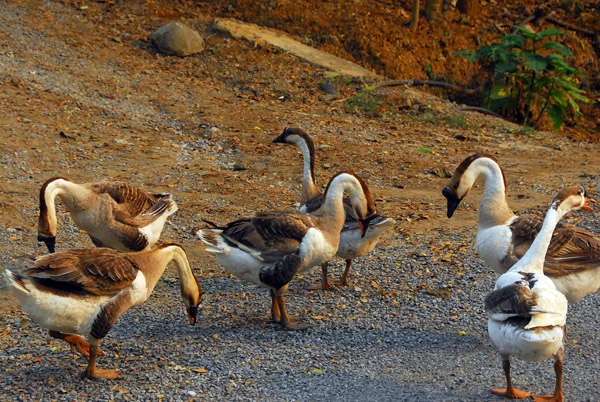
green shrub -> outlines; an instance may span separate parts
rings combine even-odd
[[[493,110],[500,110],[506,116],[514,115],[521,124],[535,126],[546,112],[553,123],[553,129],[558,131],[567,117],[577,118],[581,114],[578,102],[590,102],[578,87],[577,76],[583,74],[565,61],[565,57],[571,56],[571,52],[565,45],[548,39],[551,36],[567,34],[559,29],[549,29],[536,33],[522,27],[517,27],[518,32],[495,38],[493,42],[474,51],[467,50],[456,52],[455,56],[467,57],[470,62],[477,62],[488,72],[489,80],[483,90],[484,107]]]

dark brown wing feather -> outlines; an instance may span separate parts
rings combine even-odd
[[[530,291],[529,287],[518,284],[513,284],[491,292],[484,300],[485,306],[488,313],[499,313],[516,316],[525,317],[531,315],[531,310],[536,304],[536,300],[534,294]]]
[[[314,226],[308,216],[294,211],[275,211],[261,213],[252,218],[242,219],[229,223],[224,229],[221,235],[234,243],[238,243],[260,252],[262,257],[268,260],[281,258],[281,256],[296,252],[307,231]]]
[[[544,265],[544,274],[551,276],[560,276],[600,267],[600,239],[590,232],[568,224],[559,223],[554,232],[549,246]],[[515,261],[521,258],[528,250],[543,224],[543,217],[528,215],[517,218],[510,226],[513,233],[513,252]]]
[[[138,268],[134,263],[115,250],[107,248],[96,248],[92,249],[77,249],[41,256],[35,260],[34,267],[23,270],[22,273],[38,279],[46,279],[54,282],[65,283],[90,293],[98,295],[112,295],[129,286],[137,276]]]

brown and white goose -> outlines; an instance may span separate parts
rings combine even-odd
[[[556,376],[554,395],[532,397],[537,401],[563,401],[563,358],[568,302],[564,295],[557,290],[551,279],[544,275],[544,257],[551,242],[552,232],[563,215],[574,209],[592,209],[585,204],[587,200],[583,187],[568,187],[559,193],[553,201],[533,242],[523,257],[518,260],[509,270],[498,278],[494,290],[485,298],[485,306],[489,316],[488,323],[488,332],[493,342],[500,351],[507,383],[507,389],[491,389],[494,393],[511,398],[527,398],[531,393],[513,388],[510,372],[510,357],[515,356],[526,361],[540,361],[552,356],[555,361],[554,367]]]
[[[20,257],[31,264],[29,268],[16,272],[4,270],[9,288],[21,302],[22,309],[39,325],[48,329],[51,337],[64,340],[84,355],[89,357],[88,367],[82,375],[94,379],[101,378],[110,379],[118,377],[118,370],[102,370],[96,368],[96,357],[102,353],[98,346],[122,314],[132,307],[140,305],[147,300],[168,264],[174,260],[179,274],[181,293],[191,325],[195,323],[197,311],[203,292],[191,269],[185,252],[181,246],[174,244],[165,244],[155,249],[138,252],[121,252],[108,248],[73,249],[37,257]],[[78,335],[87,336],[87,342]]]
[[[199,230],[197,234],[209,247],[205,250],[215,253],[218,262],[230,273],[244,280],[270,289],[272,301],[271,318],[287,329],[300,329],[306,326],[300,323],[292,323],[286,312],[284,294],[294,276],[331,258],[336,252],[345,218],[342,198],[345,192],[349,194],[350,201],[362,233],[366,232],[370,221],[376,212],[370,192],[362,179],[353,173],[343,172],[334,176],[330,181],[325,192],[323,204],[319,209],[310,213],[305,213],[298,211],[276,211],[262,212],[252,218],[236,220],[221,228],[213,224],[213,228]]]
[[[368,233],[362,237],[358,223],[352,212],[352,206],[346,197],[343,203],[346,215],[345,223],[340,233],[340,241],[336,255],[346,260],[346,266],[344,272],[339,281],[332,284],[342,286],[347,284],[350,267],[354,258],[364,256],[372,251],[382,236],[394,223],[393,219],[378,215],[370,221]],[[300,209],[305,212],[311,212],[319,208],[323,201],[323,195],[317,187],[314,172],[315,150],[313,140],[306,132],[299,128],[286,127],[281,135],[274,139],[273,142],[293,145],[299,148],[303,155],[303,172]],[[328,262],[323,262],[322,267],[322,282],[320,286],[315,286],[312,288],[330,289],[332,285],[328,278]]]
[[[499,274],[504,273],[524,255],[542,226],[543,217],[532,215],[516,216],[509,207],[506,195],[506,180],[503,171],[495,158],[485,154],[475,154],[465,159],[458,167],[442,193],[447,199],[447,216],[452,217],[461,200],[467,195],[476,180],[480,175],[485,177],[484,191],[479,207],[479,221],[476,242],[477,251],[486,264]],[[595,292],[600,286],[600,238],[585,230],[571,225],[559,223],[554,231],[544,262],[544,273],[554,281],[557,289],[565,295],[570,303],[576,302],[588,294]]]
[[[57,195],[65,205],[75,225],[86,232],[97,247],[108,247],[122,251],[138,251],[150,249],[158,240],[167,218],[177,211],[177,206],[170,194],[151,194],[123,182],[103,181],[92,183],[78,184],[61,177],[54,177],[44,183],[40,191],[40,213],[38,221],[38,241],[43,241],[51,253],[55,251],[55,244],[57,229],[57,221],[55,205]]]

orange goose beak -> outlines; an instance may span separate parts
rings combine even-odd
[[[588,205],[588,203],[596,203],[596,200],[586,197],[585,198],[585,204],[583,205],[581,209],[591,211],[593,210],[591,206]]]

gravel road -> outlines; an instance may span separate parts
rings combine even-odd
[[[174,269],[170,268],[148,302],[121,317],[102,345],[107,354],[99,359],[98,368],[120,368],[122,379],[102,382],[78,379],[87,362],[60,342],[54,342],[15,307],[0,318],[1,339],[0,362],[3,400],[83,400],[87,401],[130,400],[241,400],[306,401],[327,399],[334,401],[499,401],[504,399],[490,394],[489,386],[505,386],[499,358],[488,336],[482,300],[493,286],[494,275],[484,267],[470,246],[474,233],[469,229],[432,235],[408,236],[404,245],[379,248],[370,256],[358,260],[351,274],[351,285],[328,292],[306,290],[309,284],[319,280],[318,269],[293,281],[287,297],[290,314],[306,318],[312,324],[309,329],[296,332],[284,330],[267,321],[269,299],[265,290],[228,276],[208,280],[200,278],[205,296],[196,326],[187,325]],[[597,379],[599,340],[596,313],[599,307],[600,295],[595,294],[570,307],[565,363],[565,394],[568,400],[598,401]],[[553,390],[554,378],[551,361],[528,363],[513,360],[513,376],[516,386],[537,393],[547,393]],[[599,227],[594,214],[580,214],[586,226]],[[15,268],[14,262],[5,255],[1,263],[8,268]],[[82,237],[73,230],[73,238]]]

